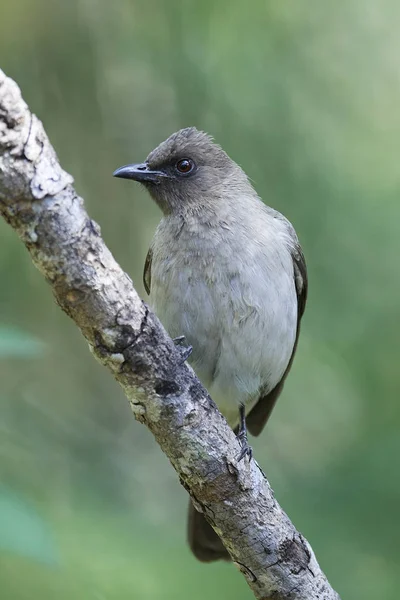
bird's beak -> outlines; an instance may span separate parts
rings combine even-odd
[[[152,170],[149,167],[145,162],[141,164],[135,164],[123,166],[114,171],[113,176],[119,178],[132,179],[141,183],[150,182],[155,184],[159,183],[161,178],[167,176],[162,171]]]

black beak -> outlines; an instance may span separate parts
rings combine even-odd
[[[123,166],[114,171],[113,176],[120,178],[131,179],[143,183],[150,182],[156,184],[160,183],[160,179],[167,176],[161,171],[151,170],[145,162],[141,164],[135,164]]]

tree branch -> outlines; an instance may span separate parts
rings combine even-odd
[[[72,186],[73,178],[62,170],[40,122],[30,111],[21,97],[18,86],[0,70],[0,213],[15,230],[30,252],[33,262],[51,285],[56,301],[80,328],[96,358],[111,371],[124,390],[135,417],[149,428],[177,472],[181,482],[223,541],[234,561],[245,577],[256,598],[282,600],[339,600],[320,569],[310,545],[295,528],[274,498],[272,490],[256,462],[236,462],[240,449],[234,434],[189,366],[182,363],[180,353],[156,317],[140,299],[129,277],[121,269],[102,240],[99,227],[87,215],[82,201]]]

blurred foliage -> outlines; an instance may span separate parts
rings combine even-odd
[[[0,66],[19,83],[30,107],[42,119],[64,167],[74,175],[76,185],[116,257],[142,292],[141,269],[160,212],[138,186],[116,181],[110,174],[123,163],[142,160],[155,145],[181,126],[194,125],[210,132],[246,170],[264,200],[287,215],[296,227],[308,259],[310,295],[295,366],[265,434],[254,443],[256,457],[267,472],[280,502],[312,545],[331,582],[345,598],[398,600],[399,533],[400,377],[400,326],[399,229],[400,81],[398,68],[400,7],[394,0],[280,1],[253,0],[250,4],[229,1],[95,0],[6,0],[0,7]],[[168,598],[250,599],[251,594],[233,566],[196,564],[185,544],[186,497],[170,465],[145,429],[134,421],[121,391],[92,357],[76,329],[54,303],[47,285],[33,267],[25,249],[5,223],[0,223],[0,475],[3,486],[0,496],[0,591],[5,600]]]
[[[39,562],[43,562],[49,564],[55,564],[57,554],[46,524],[44,522],[33,508],[25,501],[5,488],[0,488],[0,550],[12,553],[21,556],[27,556],[35,559]]]
[[[32,358],[42,354],[44,345],[41,341],[27,334],[22,332],[16,328],[12,328],[0,325],[0,359],[9,358]]]

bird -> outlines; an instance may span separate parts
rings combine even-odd
[[[238,459],[252,458],[252,451],[247,439],[247,430],[256,437],[260,434],[268,420],[291,367],[299,338],[300,322],[305,309],[308,285],[305,259],[294,227],[282,214],[267,205],[261,200],[243,169],[206,133],[194,127],[187,127],[172,134],[152,151],[143,163],[126,165],[117,169],[112,175],[141,183],[162,211],[162,218],[157,228],[145,261],[143,280],[152,307],[171,337],[180,343],[183,339],[192,351],[189,360],[195,372],[238,437],[241,449]],[[188,524],[188,542],[193,553],[199,561],[229,560],[230,556],[217,535],[201,513],[190,502]]]

